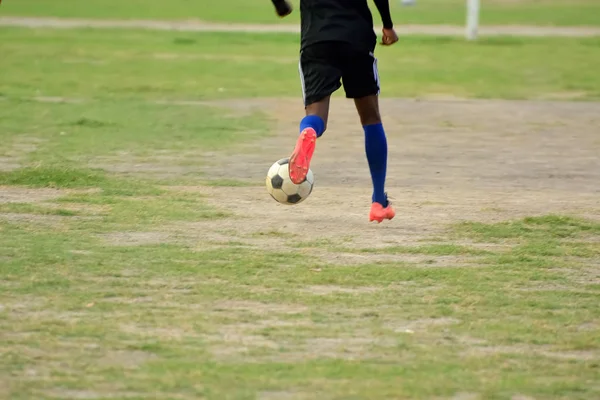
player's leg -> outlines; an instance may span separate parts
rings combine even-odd
[[[300,135],[297,140],[296,145],[290,157],[289,170],[290,179],[297,184],[303,182],[309,170],[312,157],[314,153],[317,138],[325,132],[328,118],[329,109],[330,95],[325,98],[305,106],[306,116],[300,121]]]
[[[388,200],[385,190],[388,150],[386,134],[380,117],[378,99],[377,95],[369,95],[369,96],[358,98],[354,100],[358,111],[365,135],[365,150],[373,185],[372,204],[370,216],[371,221],[376,220],[380,222],[384,219],[391,219],[396,215]]]
[[[391,219],[396,215],[388,200],[385,186],[387,171],[387,162],[388,152],[387,139],[380,115],[378,97],[380,88],[379,83],[379,76],[377,68],[377,61],[373,54],[363,54],[352,54],[351,56],[354,61],[344,73],[344,84],[347,97],[353,98],[358,112],[365,136],[365,150],[373,185],[372,202],[370,220],[381,222],[385,219]]]
[[[310,100],[310,102],[305,102],[305,110],[306,116],[300,121],[300,129],[301,133],[305,128],[310,128],[314,129],[319,137],[326,131],[327,127],[330,104],[330,95],[328,95],[319,100]]]
[[[387,159],[388,153],[387,140],[379,112],[378,99],[376,95],[370,95],[365,97],[354,99],[364,132],[365,136],[365,150],[373,185],[372,203],[380,203],[383,207],[387,207],[388,203],[387,197],[385,191],[385,183],[387,171]]]
[[[320,44],[308,47],[301,54],[299,65],[299,71],[301,80],[306,116],[300,121],[300,134],[289,162],[290,179],[297,184],[303,182],[310,167],[310,163],[315,149],[316,141],[326,130],[331,94],[340,88],[341,71],[331,61],[332,50],[333,44]]]

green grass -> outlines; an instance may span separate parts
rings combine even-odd
[[[264,115],[255,113],[248,116],[223,118],[224,112],[213,107],[203,106],[186,107],[170,104],[159,104],[155,101],[141,102],[139,96],[143,99],[146,95],[138,93],[138,100],[128,100],[135,95],[129,92],[121,96],[92,86],[87,89],[98,94],[99,101],[90,100],[79,104],[57,103],[46,103],[18,97],[20,83],[2,79],[3,90],[9,97],[0,111],[2,121],[3,131],[0,135],[26,133],[30,129],[34,129],[39,140],[51,139],[52,147],[45,148],[49,156],[59,157],[69,153],[72,149],[88,148],[87,155],[99,155],[120,150],[124,156],[128,154],[142,153],[137,145],[141,135],[145,142],[155,147],[160,146],[163,153],[172,152],[180,153],[195,147],[201,147],[205,150],[217,150],[232,145],[241,138],[247,139],[256,134],[264,119]],[[41,88],[41,96],[55,92],[58,96],[67,95],[67,91],[63,89],[58,93],[52,89],[47,91]],[[20,75],[24,79],[31,71],[14,72],[14,76]],[[68,79],[69,71],[64,71],[55,77]],[[11,96],[12,89],[16,89],[15,97]],[[98,76],[95,84],[102,84]],[[167,135],[169,140],[164,140]]]
[[[12,203],[6,203],[0,204],[0,212],[5,213],[29,214],[44,215],[72,216],[80,215],[79,213],[71,210],[60,208],[52,208],[36,205],[29,203],[21,203],[16,202]]]
[[[107,177],[103,170],[97,169],[81,168],[66,164],[56,164],[42,165],[35,161],[31,166],[27,166],[19,169],[6,171],[0,171],[0,185],[13,185],[33,188],[80,189],[100,189],[104,193],[109,195],[114,194],[126,196],[150,194],[155,194],[160,193],[160,190],[137,180],[126,180],[115,177],[111,178]],[[44,156],[38,153],[38,156]]]
[[[31,167],[20,169],[13,171],[0,173],[0,185],[25,185],[35,187],[51,187],[64,188],[87,187],[96,187],[105,184],[106,180],[102,173],[89,170],[88,171],[69,168],[58,168]]]
[[[103,18],[156,19],[194,19],[229,22],[279,23],[281,21],[275,16],[271,2],[262,0],[232,0],[228,2],[207,4],[189,0],[173,0],[168,4],[155,0],[88,0],[84,2],[76,0],[5,0],[1,6],[3,15]],[[600,5],[594,0],[531,0],[519,1],[489,0],[483,2],[481,19],[483,24],[523,24],[546,25],[600,25]],[[402,7],[398,1],[390,1],[394,19],[398,24],[445,24],[464,25],[466,11],[464,2],[451,0],[417,0],[417,5],[413,7]],[[298,0],[293,0],[296,12],[282,22],[299,22]],[[379,20],[376,9],[370,1],[376,22]]]
[[[485,251],[475,249],[463,246],[452,244],[433,244],[415,247],[407,246],[391,246],[384,249],[363,249],[362,252],[368,252],[398,254],[419,254],[441,256],[464,255],[477,255],[486,254]]]
[[[100,187],[109,192],[139,193],[137,180],[116,180],[107,178],[103,170],[109,170],[122,175],[133,175],[143,180],[145,175],[151,175],[155,178],[162,177],[171,185],[179,181],[196,181],[203,176],[200,167],[204,161],[204,153],[210,151],[221,151],[226,148],[236,149],[236,144],[256,138],[260,127],[271,126],[261,113],[238,117],[226,116],[222,110],[204,106],[186,107],[156,104],[149,101],[138,101],[127,99],[112,99],[93,100],[80,104],[56,103],[46,103],[15,98],[10,98],[3,102],[0,111],[2,145],[0,155],[8,154],[27,140],[34,140],[35,144],[31,151],[24,153],[18,157],[28,167],[15,171],[0,171],[0,184],[29,185],[35,187]]]
[[[542,217],[532,217],[519,221],[515,221],[490,225],[478,223],[466,223],[462,224],[457,228],[460,232],[467,233],[480,240],[490,241],[494,240],[516,238],[535,240],[555,240],[576,237],[581,234],[600,235],[600,225],[583,220],[561,216],[550,215]]]
[[[450,398],[461,393],[475,393],[486,399],[509,399],[519,395],[548,399],[598,399],[600,320],[598,272],[600,223],[570,216],[551,215],[493,224],[464,222],[417,244],[391,243],[384,249],[353,247],[353,231],[342,237],[300,236],[289,233],[283,223],[238,215],[203,192],[237,190],[243,202],[253,201],[255,193],[248,182],[231,179],[213,181],[201,172],[208,153],[235,156],[239,145],[255,140],[274,127],[262,112],[239,115],[203,104],[178,105],[168,101],[265,96],[297,96],[297,36],[222,35],[80,30],[72,31],[1,29],[0,80],[0,398],[254,399],[258,398],[363,399],[372,398],[417,399]],[[386,96],[410,96],[442,93],[475,97],[544,98],[576,90],[586,99],[599,98],[600,88],[594,67],[600,42],[596,39],[493,39],[470,45],[457,39],[409,38],[395,50],[380,53]],[[355,264],[333,263],[338,256],[364,260]]]
[[[173,123],[184,124],[185,132],[196,132],[199,124],[212,123],[203,116],[193,119],[181,118],[192,112],[193,107],[112,102],[117,99],[174,100],[197,100],[225,98],[301,96],[297,69],[298,39],[297,35],[265,35],[154,33],[138,31],[84,30],[79,31],[3,29],[0,93],[12,100],[7,107],[3,105],[0,113],[12,115],[11,107],[42,109],[39,105],[11,102],[34,96],[60,96],[75,100],[92,98],[106,100],[107,103],[71,105],[62,109],[79,108],[82,115],[72,118],[61,113],[61,107],[56,107],[62,131],[102,129],[115,136],[129,135],[122,130],[123,119],[133,118],[137,129],[146,129],[150,134],[168,129]],[[448,95],[475,98],[542,99],[568,98],[581,99],[600,99],[600,80],[595,67],[600,61],[600,38],[488,38],[472,44],[456,38],[429,38],[409,37],[397,47],[378,51],[383,97],[408,97]],[[141,118],[159,107],[165,108],[160,120]],[[220,125],[225,137],[230,137],[229,127]],[[208,142],[209,137],[197,138]]]
[[[1,369],[14,378],[6,390],[8,398],[96,396],[143,398],[252,398],[266,392],[318,394],[324,398],[414,398],[449,397],[459,392],[475,392],[486,398],[507,398],[517,393],[551,399],[593,399],[599,394],[592,382],[598,371],[597,350],[600,343],[597,328],[581,329],[600,318],[597,302],[598,284],[579,282],[588,273],[584,264],[598,257],[598,253],[575,263],[562,255],[542,254],[523,246],[510,249],[523,257],[484,266],[502,253],[485,254],[480,268],[466,267],[424,269],[417,265],[388,265],[338,266],[321,264],[321,273],[312,272],[312,257],[295,257],[290,264],[290,255],[232,247],[226,250],[199,249],[182,244],[108,246],[93,232],[132,228],[158,228],[183,217],[198,219],[186,209],[187,198],[155,198],[132,200],[155,214],[155,202],[165,200],[172,212],[145,224],[133,217],[139,209],[116,198],[114,207],[99,222],[66,219],[62,231],[21,223],[1,223],[0,255],[2,259],[3,353]],[[582,242],[560,242],[566,248],[575,248],[593,234],[597,240],[600,224],[549,215],[544,225],[555,231],[570,231],[568,237]],[[424,254],[455,254],[461,246],[447,244],[442,252],[433,244]],[[305,288],[342,288],[347,291],[322,295]],[[534,239],[517,231],[502,238],[528,242]],[[545,265],[529,263],[524,257],[536,257],[555,266],[549,271]],[[497,231],[498,225],[480,225],[473,233]],[[506,224],[540,226],[535,218]],[[462,227],[458,231],[462,239],[473,236]],[[462,255],[478,254],[461,250]]]
[[[599,324],[597,261],[600,257],[600,223],[573,217],[552,215],[492,224],[468,222],[451,227],[449,232],[414,246],[390,244],[386,249],[351,248],[346,236],[303,243],[276,221],[249,236],[239,229],[253,223],[198,193],[172,190],[166,184],[179,184],[182,171],[172,181],[138,169],[139,162],[179,165],[173,154],[195,154],[199,169],[203,150],[227,150],[237,129],[265,122],[258,116],[224,118],[223,111],[196,106],[179,111],[132,97],[107,99],[100,94],[98,99],[80,104],[41,103],[10,98],[3,103],[1,154],[11,156],[23,142],[36,144],[20,157],[21,168],[0,172],[1,191],[28,190],[19,202],[0,204],[0,375],[3,399],[107,397],[117,398],[246,399],[292,396],[312,398],[450,398],[458,393],[476,392],[483,398],[510,398],[517,394],[546,399],[595,399],[600,393],[593,383],[598,373]],[[338,256],[361,256],[365,261],[356,265],[332,264],[326,260]],[[124,172],[109,172],[116,163],[129,163]],[[42,189],[56,194],[52,199],[35,198]],[[436,262],[451,257],[461,262],[443,267]],[[197,185],[208,177],[187,178],[187,185]],[[221,223],[234,220],[233,229],[223,232]],[[273,242],[273,247],[252,245],[253,241]],[[162,123],[150,124],[149,120],[170,121],[169,131]],[[235,180],[214,185],[244,186]],[[173,131],[180,135],[178,141],[169,142]],[[383,254],[394,258],[370,262]],[[205,118],[207,123],[194,125],[195,118]],[[101,159],[105,167],[91,167]],[[314,248],[328,255],[318,258]],[[224,134],[222,144],[214,138]]]

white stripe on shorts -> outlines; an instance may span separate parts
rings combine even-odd
[[[300,54],[300,59],[298,64],[299,74],[301,82],[302,91],[303,99],[304,103],[306,100],[306,91],[304,75],[302,68],[301,61],[301,56]]]
[[[380,79],[378,69],[378,61],[373,52],[368,53],[373,57],[373,70],[375,81],[377,85],[378,89],[377,94],[378,96],[380,93]]]

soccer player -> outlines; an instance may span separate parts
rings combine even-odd
[[[347,98],[353,99],[365,134],[365,151],[372,179],[373,191],[369,220],[380,222],[386,219],[390,220],[396,215],[388,199],[385,190],[387,163],[387,141],[379,110],[378,94],[380,90],[377,60],[374,55],[377,39],[374,29],[372,16],[366,0],[300,0],[301,26],[301,42],[299,68],[306,114],[300,123],[300,134],[290,160],[290,179],[297,185],[304,180],[308,171],[317,140],[326,131],[331,95],[343,85]],[[388,46],[397,42],[398,38],[393,25],[388,0],[374,0],[383,22],[382,45]],[[278,15],[284,17],[292,12],[291,4],[286,0],[272,0]]]

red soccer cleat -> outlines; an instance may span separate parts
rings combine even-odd
[[[317,137],[316,131],[312,128],[306,128],[301,133],[297,141],[296,146],[290,158],[289,165],[289,174],[291,181],[295,184],[301,184],[305,179],[310,167],[310,163],[315,149]]]
[[[387,207],[384,208],[382,204],[375,202],[373,202],[371,207],[369,219],[371,221],[369,222],[376,221],[380,223],[385,219],[390,220],[395,217],[395,212],[389,201]]]

